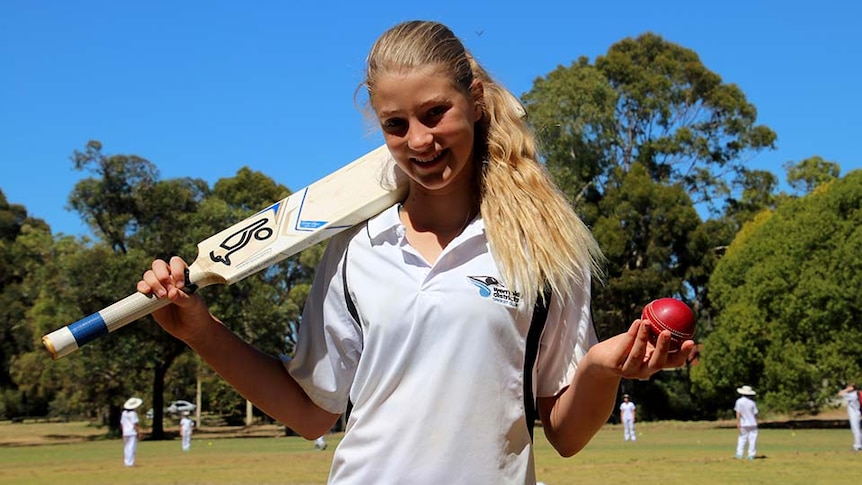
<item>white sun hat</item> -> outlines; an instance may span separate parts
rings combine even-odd
[[[745,385],[740,388],[737,389],[737,393],[747,396],[752,396],[756,395],[756,393],[749,385]]]
[[[128,410],[132,410],[136,409],[142,405],[143,401],[141,398],[135,397],[130,397],[124,404],[124,409]]]

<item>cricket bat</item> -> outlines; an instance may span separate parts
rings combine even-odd
[[[277,202],[248,218],[199,243],[197,259],[189,266],[187,277],[189,285],[199,288],[215,284],[230,285],[376,215],[402,199],[407,191],[407,176],[398,168],[385,145],[366,154],[348,165]],[[42,337],[42,344],[55,360],[72,353],[82,346],[139,319],[168,304],[168,300],[137,292],[97,312]]]

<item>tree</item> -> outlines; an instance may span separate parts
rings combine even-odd
[[[806,194],[811,192],[819,186],[836,178],[840,175],[840,166],[836,163],[827,161],[819,156],[814,156],[795,163],[789,162],[783,165],[787,173],[787,180],[791,187],[795,189],[798,193]]]
[[[301,256],[293,256],[255,275],[227,288],[220,288],[208,293],[207,300],[212,310],[224,323],[245,340],[265,352],[275,355],[288,351],[287,342],[295,338],[291,333],[297,327],[305,293],[295,288],[308,285],[313,274],[313,266],[303,265]],[[290,194],[289,190],[261,173],[242,167],[233,178],[218,180],[214,186],[212,196],[205,205],[213,204],[221,207],[232,223],[241,220]],[[220,395],[221,408],[234,418],[246,411],[243,399],[232,389],[224,388]],[[298,300],[294,291],[300,291],[302,299]],[[229,223],[223,223],[222,228],[227,227]]]
[[[52,238],[49,233],[34,233],[21,240],[19,254],[34,254],[41,263],[32,265],[29,293],[37,295],[26,319],[32,324],[25,339],[38,350],[16,356],[12,373],[19,388],[39,399],[47,413],[55,415],[80,414],[102,418],[116,433],[121,404],[130,394],[145,396],[154,410],[151,435],[157,439],[164,436],[163,411],[166,391],[176,398],[188,398],[196,380],[197,365],[182,365],[171,371],[176,362],[188,364],[186,346],[160,329],[149,316],[85,347],[74,355],[56,362],[46,362],[38,341],[41,335],[103,308],[133,292],[135,283],[154,257],[167,258],[178,253],[191,261],[196,257],[197,243],[230,225],[278,199],[288,195],[289,191],[261,174],[242,168],[234,179],[221,179],[212,191],[202,180],[186,178],[160,181],[154,165],[142,157],[103,154],[101,142],[90,141],[85,152],[75,152],[75,166],[93,175],[77,183],[69,202],[91,224],[97,239]],[[274,353],[285,350],[285,328],[291,328],[298,319],[297,301],[289,296],[292,286],[306,283],[312,272],[295,258],[264,272],[264,278],[252,278],[231,287],[207,289],[210,306],[225,316],[227,324],[254,343]]]
[[[693,305],[700,320],[710,321],[714,315],[709,294],[709,275],[740,224],[739,220],[772,203],[769,197],[775,184],[763,173],[747,171],[744,163],[755,153],[773,147],[776,137],[772,130],[756,123],[756,110],[736,85],[726,83],[703,65],[695,52],[650,33],[616,43],[592,64],[584,56],[567,67],[561,66],[535,81],[532,89],[522,97],[539,142],[546,166],[593,231],[607,256],[607,281],[593,289],[593,310],[602,337],[623,332],[647,302],[662,295],[680,298]],[[687,372],[664,375],[647,384],[652,395],[663,395],[662,408],[677,404],[676,412],[694,415],[692,400],[675,400],[678,390],[687,386]],[[698,205],[721,217],[703,222],[694,207]],[[699,331],[712,327],[704,324]]]
[[[612,253],[608,263],[610,280],[651,259],[645,256],[646,246],[632,245],[626,253],[614,253],[620,240],[608,239],[614,232],[600,230],[602,221],[613,221],[622,228],[648,230],[648,226],[662,219],[648,217],[652,204],[642,204],[636,211],[618,209],[615,189],[636,169],[640,183],[628,185],[635,190],[648,180],[674,193],[679,190],[690,198],[682,203],[691,206],[704,202],[707,207],[728,206],[742,217],[750,217],[750,212],[772,203],[768,196],[776,184],[765,173],[747,171],[745,163],[751,154],[773,147],[776,136],[768,127],[756,124],[756,110],[736,85],[724,83],[720,77],[705,67],[695,52],[650,33],[616,43],[592,65],[583,57],[568,67],[560,67],[535,81],[532,89],[522,97],[539,139],[546,165],[588,224],[593,225],[601,246]],[[701,229],[691,219],[685,229],[673,227],[674,240],[667,238],[653,243],[665,244],[664,254],[668,259],[659,263],[684,276],[686,289],[671,281],[632,281],[628,284],[646,285],[654,291],[666,291],[669,285],[700,309],[707,310],[706,284],[717,254],[729,243],[737,219],[726,216]],[[646,303],[642,300],[606,299],[608,306],[632,315],[634,306]],[[743,193],[740,199],[733,195],[734,189]]]
[[[776,207],[778,198],[774,194],[777,187],[777,177],[771,172],[743,169],[737,177],[741,186],[741,196],[737,198],[728,198],[724,214],[737,232],[743,224],[753,219],[757,213],[763,210],[770,210]]]
[[[680,186],[667,186],[653,182],[644,166],[637,163],[629,171],[617,170],[612,184],[607,185],[605,195],[597,206],[599,215],[592,230],[601,243],[607,262],[606,282],[595,294],[593,304],[598,331],[605,336],[613,335],[628,327],[633,319],[639,316],[644,304],[659,295],[686,297],[685,278],[691,257],[688,250],[689,234],[698,227],[700,220],[687,195]]]
[[[653,180],[681,184],[697,203],[723,201],[734,183],[733,175],[743,173],[748,155],[773,146],[777,135],[768,127],[756,124],[756,110],[737,85],[724,83],[720,77],[705,67],[695,52],[650,33],[634,38],[627,38],[611,46],[606,55],[598,57],[593,66],[583,57],[568,67],[561,66],[544,78],[538,78],[523,99],[544,151],[548,167],[554,172],[568,175],[566,186],[578,189],[571,194],[585,193],[584,187],[594,185],[599,193],[612,170],[620,166],[626,172],[637,162],[644,166]]]
[[[128,237],[135,232],[138,222],[145,218],[146,211],[142,204],[141,192],[150,189],[159,175],[156,167],[148,161],[136,156],[117,155],[109,156],[102,153],[102,144],[98,141],[93,140],[88,142],[84,152],[75,151],[72,158],[76,170],[94,172],[98,177],[85,179],[77,183],[69,200],[71,208],[80,213],[91,229],[113,248],[121,252],[125,251]]]
[[[11,417],[40,412],[41,403],[26,393],[22,393],[15,385],[11,371],[11,363],[16,356],[29,349],[31,344],[31,336],[26,323],[26,313],[33,304],[32,293],[28,291],[24,283],[30,271],[38,267],[42,262],[41,254],[31,252],[22,241],[29,232],[44,236],[50,234],[50,230],[44,221],[28,216],[26,208],[17,204],[10,204],[0,189],[0,417]]]
[[[855,380],[862,374],[862,330],[857,323],[862,309],[862,216],[862,171],[853,171],[845,177],[822,184],[809,195],[784,202],[773,211],[763,212],[743,227],[716,268],[711,280],[714,302],[719,310],[714,332],[705,338],[701,364],[692,370],[694,389],[704,402],[719,409],[732,405],[733,389],[744,383],[760,388],[765,406],[780,411],[815,411],[833,396],[839,383]]]

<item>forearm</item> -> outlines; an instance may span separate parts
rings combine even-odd
[[[569,387],[555,398],[543,398],[543,427],[548,440],[562,456],[572,456],[585,447],[590,440],[607,421],[613,411],[620,377],[593,363],[589,352],[580,365]]]
[[[579,363],[576,373],[569,387],[558,396],[540,399],[540,412],[548,439],[561,455],[570,456],[580,451],[606,422],[613,410],[620,379],[645,379],[662,369],[683,366],[695,345],[691,339],[683,343],[678,352],[669,354],[671,334],[666,330],[660,334],[655,347],[649,341],[649,327],[641,320],[635,320],[626,333],[617,335],[593,346]]]
[[[243,340],[219,322],[215,321],[207,330],[204,335],[189,344],[208,364],[243,396],[268,415],[283,423],[306,438],[313,439],[327,431],[339,416],[325,411],[313,403],[296,381],[292,378],[279,358],[261,352]]]

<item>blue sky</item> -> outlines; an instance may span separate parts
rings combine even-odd
[[[840,165],[843,173],[862,167],[857,141],[861,127],[862,98],[859,94],[862,2],[829,0],[772,2],[727,0],[722,2],[618,0],[614,2],[446,0],[430,2],[170,1],[124,2],[120,1],[6,0],[0,3],[0,188],[11,203],[24,205],[32,216],[45,219],[56,233],[87,234],[77,214],[65,210],[71,189],[87,174],[74,171],[70,156],[93,138],[102,141],[105,154],[136,154],[156,164],[163,178],[194,176],[212,183],[246,166],[264,173],[295,191],[382,143],[354,105],[353,94],[362,77],[363,61],[374,38],[396,22],[412,19],[435,19],[449,25],[491,73],[518,96],[530,90],[535,79],[584,55],[593,60],[617,41],[649,31],[696,51],[706,66],[728,82],[738,84],[758,110],[758,121],[778,132],[778,150],[757,155],[750,166],[784,176],[783,163],[819,155]]]

